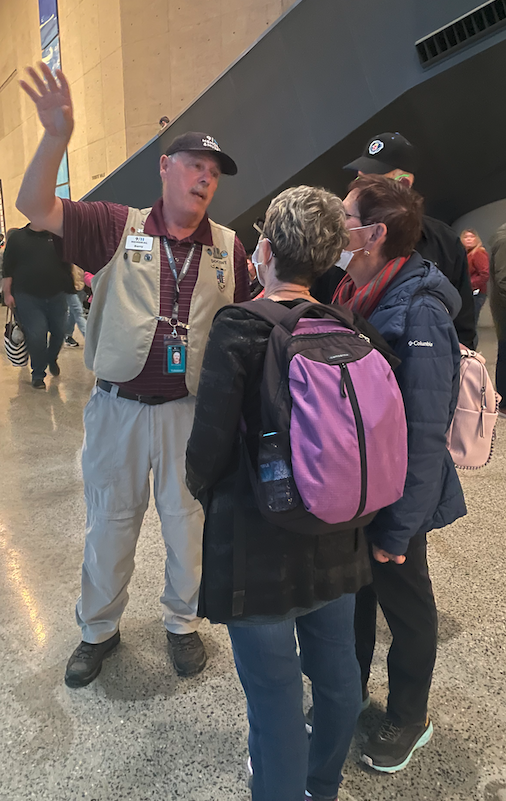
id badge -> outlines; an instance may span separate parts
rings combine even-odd
[[[164,374],[170,375],[185,374],[186,370],[186,360],[187,338],[179,336],[175,337],[168,335],[164,335],[164,351],[165,355],[164,368]]]

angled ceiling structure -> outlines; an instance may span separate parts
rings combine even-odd
[[[256,239],[250,223],[263,214],[271,198],[282,188],[300,183],[318,184],[343,195],[350,177],[341,167],[360,154],[369,137],[384,131],[400,131],[420,149],[421,161],[416,186],[426,198],[427,212],[450,222],[470,210],[506,196],[506,104],[506,24],[502,24],[498,3],[505,5],[505,0],[490,0],[479,8],[494,4],[495,24],[422,64],[419,41],[442,41],[440,31],[459,30],[459,19],[476,18],[477,0],[353,0],[299,0],[272,27],[189,107],[171,125],[90,192],[85,199],[104,199],[142,207],[151,205],[159,194],[158,159],[174,136],[191,129],[210,132],[239,164],[237,177],[223,177],[209,213],[218,221],[235,227],[247,247]]]

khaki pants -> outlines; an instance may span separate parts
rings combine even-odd
[[[116,397],[116,387],[109,393],[95,386],[84,413],[85,434],[82,461],[87,509],[87,521],[81,595],[75,607],[84,642],[101,643],[115,634],[128,599],[127,588],[133,572],[136,544],[150,495],[149,474],[153,470],[155,500],[167,553],[164,592],[161,599],[165,627],[173,633],[183,634],[195,631],[199,622],[196,613],[201,574],[203,514],[200,504],[192,498],[185,484],[185,452],[193,421],[195,398],[189,397],[154,406]]]

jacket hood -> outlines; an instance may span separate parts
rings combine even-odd
[[[443,304],[454,319],[460,310],[462,303],[459,293],[442,272],[429,261],[424,261],[420,255],[415,251],[392,282],[378,305],[370,317],[370,321],[388,340],[389,334],[396,337],[402,334],[406,325],[406,315],[416,295],[431,295]]]

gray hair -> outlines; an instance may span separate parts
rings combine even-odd
[[[276,272],[279,279],[309,286],[321,275],[337,262],[342,251],[349,242],[349,236],[346,226],[346,218],[342,201],[339,197],[324,189],[302,185],[285,190],[272,200],[267,211],[263,230],[264,236],[270,240],[276,260]]]

